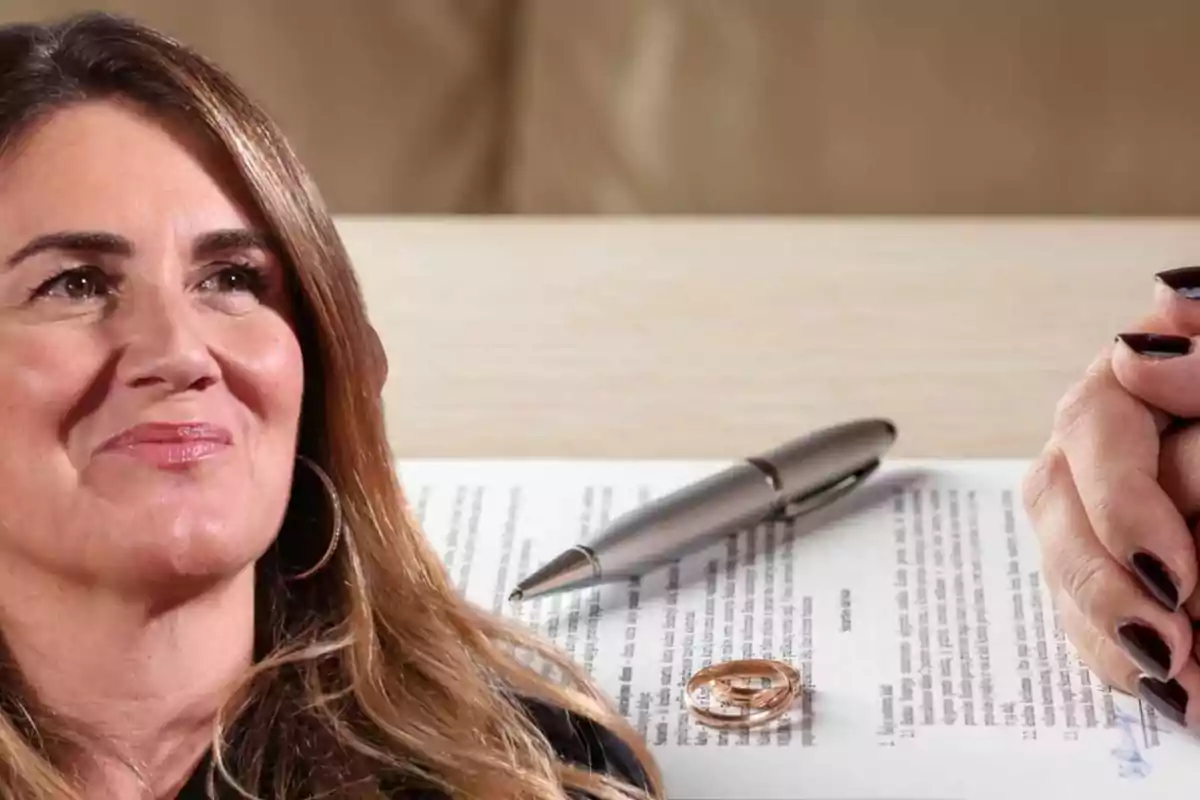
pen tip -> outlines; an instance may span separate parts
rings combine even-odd
[[[515,589],[509,594],[508,598],[509,602],[519,602],[523,597],[523,593],[521,589]]]

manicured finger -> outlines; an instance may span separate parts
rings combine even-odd
[[[1178,725],[1190,728],[1200,728],[1200,701],[1191,703],[1190,698],[1200,698],[1200,666],[1193,660],[1187,661],[1176,678],[1165,681],[1146,675],[1122,647],[1089,623],[1086,617],[1068,597],[1060,596],[1056,602],[1061,628],[1082,662],[1099,681],[1122,693],[1136,697],[1153,708],[1156,714]]]
[[[1174,416],[1192,416],[1178,413],[1171,408],[1187,406],[1192,403],[1187,397],[1175,398],[1173,403],[1168,397],[1165,406],[1159,404],[1163,390],[1155,381],[1161,382],[1165,365],[1172,365],[1166,372],[1178,372],[1181,364],[1180,359],[1191,359],[1195,348],[1190,337],[1197,332],[1200,324],[1200,308],[1191,308],[1192,304],[1200,307],[1200,302],[1182,299],[1159,279],[1155,289],[1155,312],[1133,323],[1116,336],[1111,352],[1110,368],[1126,390],[1162,414],[1164,419]],[[1152,397],[1144,396],[1145,384],[1149,384]],[[1179,379],[1168,373],[1167,378],[1174,381]]]
[[[1168,720],[1175,725],[1194,730],[1200,728],[1200,665],[1193,659],[1189,659],[1179,674],[1173,679],[1164,681],[1148,676],[1139,677],[1137,684],[1137,696],[1146,704],[1152,707],[1157,715]]]
[[[1159,482],[1173,503],[1184,517],[1192,531],[1196,549],[1200,554],[1200,540],[1197,536],[1200,520],[1200,423],[1192,423],[1174,430],[1163,437],[1160,458]],[[1200,619],[1200,588],[1189,595],[1182,605],[1186,614],[1193,620]],[[1200,647],[1200,639],[1195,645]]]
[[[1192,423],[1175,429],[1162,438],[1159,477],[1160,484],[1187,521],[1192,530],[1197,552],[1200,553],[1200,473],[1200,423]],[[1191,620],[1200,620],[1200,587],[1183,602],[1183,609]],[[1200,638],[1194,637],[1194,650],[1200,658]]]
[[[1188,336],[1131,331],[1118,334],[1119,345],[1114,349],[1112,362],[1113,372],[1119,384],[1134,397],[1175,417],[1194,418],[1200,415],[1200,354],[1193,339]]]
[[[1155,276],[1154,303],[1156,315],[1175,333],[1187,336],[1200,335],[1200,266],[1185,266],[1161,272]]]
[[[1193,633],[1193,656],[1200,660],[1200,636],[1197,636],[1198,626],[1200,618],[1200,592],[1196,592],[1184,600],[1182,607],[1182,611],[1188,619],[1192,621]]]
[[[1129,346],[1122,341],[1121,334],[1117,334],[1112,342],[1104,347],[1088,367],[1082,379],[1075,384],[1060,398],[1056,411],[1056,425],[1060,429],[1074,418],[1071,410],[1091,404],[1094,392],[1111,390],[1115,386],[1125,390],[1141,407],[1141,411],[1150,415],[1157,431],[1161,433],[1174,423],[1176,419],[1173,415],[1151,404],[1145,403],[1141,398],[1125,389],[1114,369],[1114,362],[1118,357],[1127,358],[1129,354]],[[1132,327],[1137,330],[1163,336],[1177,335],[1160,317],[1150,316],[1137,321]]]
[[[1095,677],[1103,683],[1130,695],[1136,695],[1138,678],[1143,674],[1137,665],[1121,647],[1089,622],[1082,612],[1069,597],[1061,593],[1056,600],[1060,627],[1081,661]]]
[[[1045,579],[1054,593],[1070,600],[1091,626],[1111,640],[1120,644],[1128,656],[1145,673],[1163,679],[1176,675],[1192,657],[1192,631],[1190,623],[1182,612],[1167,610],[1147,593],[1129,571],[1116,562],[1094,535],[1090,521],[1073,483],[1066,457],[1052,445],[1036,460],[1023,485],[1026,510],[1039,542]]]
[[[1200,518],[1200,422],[1186,424],[1172,430],[1162,437],[1160,454],[1158,479],[1160,485],[1178,511],[1191,525]]]
[[[1196,546],[1184,518],[1159,484],[1160,436],[1166,420],[1127,392],[1117,381],[1107,363],[1099,363],[1065,399],[1058,408],[1052,442],[1065,456],[1073,482],[1096,538],[1113,559],[1137,576],[1150,594],[1172,611],[1195,590],[1197,575]]]

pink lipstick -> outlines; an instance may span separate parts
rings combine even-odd
[[[232,445],[232,435],[227,429],[201,422],[173,423],[156,422],[137,425],[122,432],[105,442],[99,452],[127,455],[161,468],[186,466],[217,455]]]

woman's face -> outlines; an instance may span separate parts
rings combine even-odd
[[[301,351],[289,321],[284,267],[261,236],[261,227],[227,187],[234,185],[189,137],[117,103],[95,102],[57,111],[0,159],[0,564],[0,577],[31,568],[56,578],[126,593],[224,579],[244,570],[271,545],[286,506],[292,475],[303,382]]]

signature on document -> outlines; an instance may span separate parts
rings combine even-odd
[[[1121,738],[1121,743],[1110,752],[1118,763],[1119,777],[1136,779],[1146,777],[1151,771],[1151,766],[1142,754],[1136,731],[1142,727],[1140,720],[1123,711],[1117,711],[1116,719]]]

